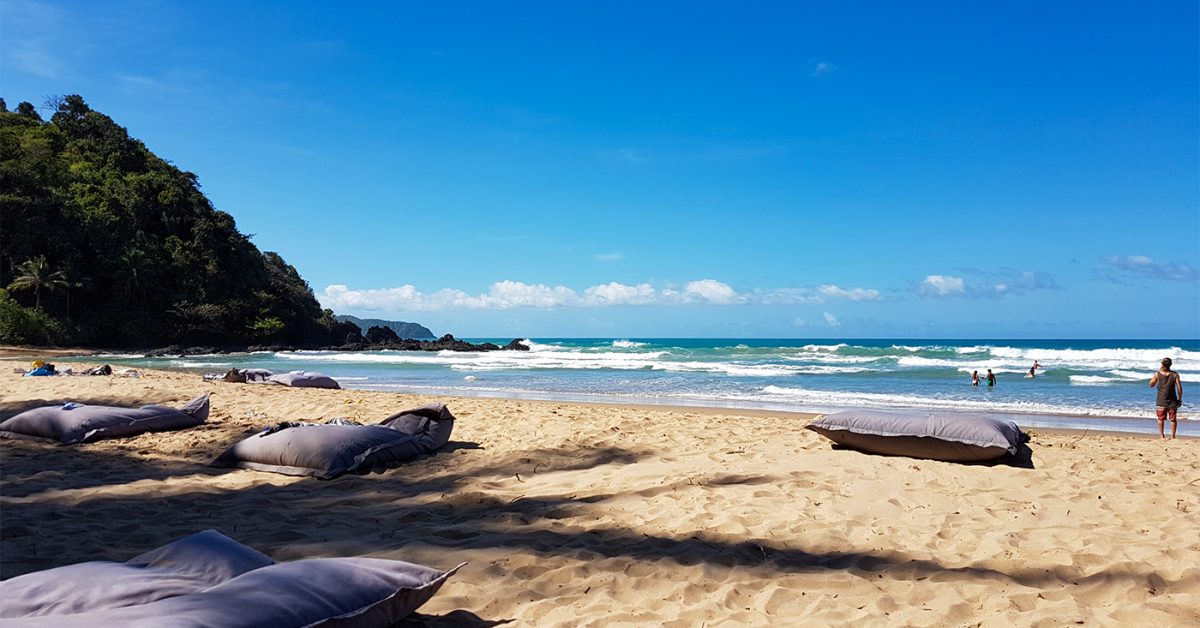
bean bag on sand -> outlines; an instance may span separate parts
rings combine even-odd
[[[281,627],[322,626],[344,628],[388,626],[406,617],[431,598],[460,566],[445,572],[401,561],[367,558],[324,558],[277,563],[265,555],[210,529],[181,539],[122,563],[102,561],[82,563],[24,575],[0,582],[0,623],[7,626],[95,628],[101,626],[144,627]]]
[[[330,377],[321,373],[308,371],[292,371],[287,373],[276,374],[267,378],[266,382],[292,387],[309,387],[318,388],[341,389],[337,381]]]
[[[330,479],[344,473],[364,474],[389,468],[439,448],[448,443],[456,419],[442,403],[396,413],[375,425],[317,424],[284,423],[254,435],[236,444],[213,461],[212,467],[235,467],[293,475],[308,475],[323,479]]]
[[[318,372],[306,371],[293,371],[278,374],[270,370],[257,368],[245,369],[232,368],[222,376],[206,376],[206,379],[222,379],[227,382],[242,383],[277,384],[292,387],[306,387],[336,389],[340,389],[338,382],[331,377]]]
[[[870,453],[959,462],[974,462],[992,460],[1008,454],[1015,454],[1019,446],[1026,438],[1017,425],[1011,421],[996,419],[977,414],[945,412],[889,412],[870,410],[855,410],[836,413],[824,416],[805,426],[840,445]]]
[[[180,409],[151,405],[135,408],[84,405],[75,403],[35,408],[14,416],[0,423],[0,438],[15,438],[56,442],[63,444],[75,444],[110,438],[126,437],[150,431],[163,431],[184,429],[205,423],[209,414],[209,399],[207,394],[196,398]]]

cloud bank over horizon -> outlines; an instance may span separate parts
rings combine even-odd
[[[740,292],[728,284],[714,279],[701,279],[688,282],[680,286],[670,285],[657,288],[648,283],[632,285],[613,282],[595,285],[579,291],[560,285],[532,284],[510,280],[496,282],[484,293],[474,295],[461,290],[448,288],[426,293],[409,284],[393,288],[355,290],[344,284],[331,284],[316,296],[323,306],[340,311],[398,312],[413,311],[429,312],[454,309],[469,310],[504,310],[520,308],[548,309],[623,306],[716,305],[776,305],[818,303],[839,299],[855,301],[882,299],[879,290],[864,288],[844,288],[831,284],[824,284],[815,289],[793,288]]]
[[[937,274],[928,275],[913,287],[912,291],[923,297],[944,299],[951,298],[977,299],[982,298],[998,298],[1044,290],[1059,290],[1061,287],[1055,277],[1047,273],[1004,268],[997,271],[985,271],[973,269],[959,269],[962,274],[967,275],[970,279],[960,276]]]

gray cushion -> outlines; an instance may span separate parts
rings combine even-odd
[[[204,423],[209,415],[209,400],[207,394],[194,399],[182,408],[176,409],[153,405],[136,408],[128,408],[72,404],[39,407],[19,414],[0,423],[0,437],[21,438],[54,441],[64,444],[70,444],[135,435],[145,432],[184,429]]]
[[[212,466],[235,467],[294,475],[309,475],[322,479],[329,479],[345,473],[363,474],[389,468],[446,445],[453,429],[454,417],[444,405],[437,404],[396,413],[375,425],[304,425],[256,434],[236,444],[213,461]]]
[[[996,419],[977,414],[944,412],[888,412],[872,410],[853,410],[823,416],[806,427],[841,445],[872,453],[961,462],[993,460],[1007,454],[1015,454],[1022,440],[1022,434],[1018,426],[1011,421]]]
[[[292,387],[311,387],[318,388],[339,389],[340,385],[332,378],[328,376],[317,372],[305,371],[292,371],[287,373],[277,374],[269,376],[265,381]]]
[[[211,587],[255,569],[275,563],[272,559],[213,530],[207,530],[178,540],[122,563],[104,561],[86,562],[28,574],[0,582],[0,618],[73,614],[146,603]]]
[[[182,592],[175,582],[169,594],[150,601],[127,601],[131,598],[97,599],[88,580],[71,580],[90,599],[82,601],[70,599],[76,594],[67,586],[52,591],[24,590],[25,596],[67,597],[58,604],[76,610],[36,616],[8,614],[4,626],[54,626],[92,628],[99,626],[272,627],[322,626],[343,628],[392,625],[426,602],[460,566],[446,572],[400,561],[366,558],[328,558],[264,565],[212,584],[197,581],[193,590]],[[75,575],[58,569],[40,573],[57,575],[62,579]],[[0,594],[7,599],[10,590],[0,587]],[[4,585],[36,574],[30,574],[0,584]]]

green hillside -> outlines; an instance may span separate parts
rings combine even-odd
[[[22,102],[13,112],[0,99],[0,344],[77,344],[108,347],[143,347],[168,345],[341,344],[349,328],[321,309],[308,285],[291,265],[276,253],[260,251],[236,226],[231,214],[215,209],[199,188],[197,177],[158,157],[109,117],[90,108],[79,95],[58,99],[51,119],[44,121],[31,104]]]

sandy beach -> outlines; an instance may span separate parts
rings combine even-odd
[[[0,363],[0,420],[32,407],[70,401],[99,405],[181,404],[201,393],[211,393],[212,416],[201,428],[72,446],[0,440],[0,578],[98,558],[120,561],[193,532],[213,528],[280,561],[311,557],[366,556],[400,559],[440,568],[468,563],[407,625],[611,626],[790,625],[1196,625],[1200,619],[1200,457],[1196,440],[1032,431],[1032,465],[968,465],[870,455],[832,448],[824,438],[803,428],[812,415],[422,396],[367,391],[298,389],[204,381],[193,374],[142,370],[141,377],[22,377],[12,372],[29,362],[3,359]],[[345,417],[370,424],[406,407],[444,401],[458,418],[450,444],[439,452],[379,475],[345,476],[329,481],[207,466],[225,448],[272,423]]]

